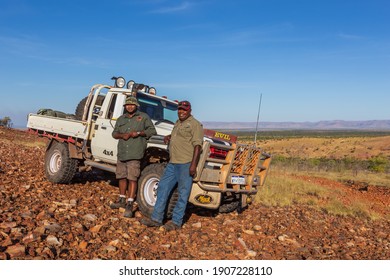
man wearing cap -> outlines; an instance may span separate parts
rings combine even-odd
[[[124,217],[130,218],[133,217],[133,204],[137,189],[137,181],[140,174],[140,161],[144,156],[147,144],[147,139],[152,136],[157,134],[156,130],[148,115],[142,112],[138,111],[139,104],[136,98],[132,96],[127,98],[124,105],[125,113],[117,119],[114,130],[112,134],[113,138],[118,139],[118,148],[116,173],[116,177],[119,181],[119,198],[117,202],[110,205],[111,209],[125,208]],[[127,201],[126,198],[126,189],[127,191]]]
[[[167,166],[162,177],[161,177],[157,191],[157,200],[151,218],[145,218],[140,221],[145,225],[150,227],[162,225],[166,207],[171,193],[176,184],[178,185],[178,191],[179,197],[173,211],[172,220],[166,223],[164,227],[166,231],[175,230],[181,228],[189,196],[191,191],[193,179],[196,175],[196,170],[202,149],[203,139],[204,134],[202,124],[191,115],[192,110],[190,102],[186,101],[181,101],[178,105],[178,116],[179,120],[175,123],[172,134],[164,138],[165,144],[169,143],[170,161]]]

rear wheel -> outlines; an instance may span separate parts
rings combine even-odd
[[[143,170],[140,178],[138,182],[138,189],[137,200],[138,206],[143,215],[147,217],[150,217],[157,199],[157,191],[159,183],[164,171],[166,164],[153,164],[148,166]],[[178,196],[177,188],[175,188],[171,195],[169,202],[167,206],[166,213],[167,218],[171,218],[173,210],[177,202]]]
[[[70,158],[68,147],[66,143],[54,142],[52,146],[46,151],[45,160],[45,174],[47,178],[50,182],[57,183],[62,183],[66,184],[70,183],[76,173],[77,165],[77,160]]]

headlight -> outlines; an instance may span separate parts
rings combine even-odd
[[[133,80],[130,80],[127,84],[127,90],[128,88],[131,92],[135,83]]]
[[[117,79],[116,77],[115,86],[115,87],[119,88],[123,88],[125,86],[126,82],[124,78],[122,77],[118,77]]]

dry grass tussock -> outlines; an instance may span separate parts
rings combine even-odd
[[[265,186],[256,195],[255,202],[268,206],[279,206],[283,207],[287,206],[300,205],[310,206],[314,209],[336,215],[347,216],[362,217],[372,219],[385,219],[390,220],[390,207],[389,209],[390,198],[388,188],[383,189],[384,193],[380,193],[374,192],[368,187],[370,191],[364,192],[360,190],[361,188],[354,189],[338,181],[308,175],[288,173],[273,169],[270,173]],[[385,195],[380,199],[379,195]]]
[[[286,161],[281,162],[276,159],[273,163],[265,187],[261,189],[256,198],[256,202],[270,206],[288,206],[296,204],[308,205],[314,208],[337,215],[344,215],[374,219],[382,218],[390,220],[390,176],[387,165],[390,160],[390,136],[372,137],[360,137],[332,138],[319,138],[311,137],[291,138],[259,141],[257,144],[276,158],[281,158]],[[358,164],[379,158],[383,159],[387,169],[374,172],[376,166],[370,170],[364,169],[365,164]],[[316,164],[317,159],[322,159],[326,164]],[[346,162],[354,161],[353,167],[349,167]],[[331,160],[330,164],[325,161]]]

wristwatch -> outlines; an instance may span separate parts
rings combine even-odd
[[[141,132],[139,131],[137,131],[137,135],[140,136]]]

